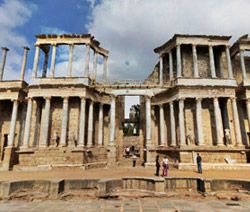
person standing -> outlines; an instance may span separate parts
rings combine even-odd
[[[160,166],[159,154],[158,156],[157,154],[155,162],[156,167],[156,171],[155,175],[158,176],[159,176]]]
[[[165,156],[162,163],[163,169],[163,176],[167,176],[168,175],[168,171],[169,165],[168,164],[168,160],[167,156]]]
[[[197,165],[198,173],[202,173],[202,159],[200,155],[199,154],[198,152],[197,155],[196,159]]]

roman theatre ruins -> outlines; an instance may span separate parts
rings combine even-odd
[[[154,49],[155,53],[159,54],[159,60],[149,77],[142,82],[136,81],[118,81],[111,83],[108,78],[108,65],[109,51],[101,47],[99,42],[90,34],[36,35],[35,51],[32,78],[27,83],[24,79],[29,47],[24,47],[20,78],[15,80],[3,80],[8,48],[2,48],[2,58],[0,71],[0,170],[32,170],[59,167],[76,167],[87,168],[123,165],[131,161],[131,151],[137,162],[146,166],[154,165],[156,155],[169,157],[170,163],[181,169],[188,169],[195,166],[195,159],[196,153],[201,153],[203,160],[204,168],[246,168],[250,160],[249,143],[250,129],[250,58],[247,54],[250,50],[250,38],[246,35],[242,36],[231,47],[229,41],[231,36],[183,35],[176,34],[164,44]],[[137,121],[138,127],[136,135],[124,136],[125,125],[128,120],[124,118],[125,96],[140,96],[140,115]],[[56,67],[61,46],[68,51],[68,60],[67,69],[63,77]],[[74,64],[75,52],[77,48],[81,50],[85,61],[81,68],[82,72],[76,76]],[[128,147],[131,149],[127,156],[124,150]]]

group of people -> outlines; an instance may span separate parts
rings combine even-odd
[[[158,154],[156,157],[155,166],[156,164],[156,171],[155,175],[158,176],[160,175],[160,168],[162,165],[162,176],[168,176],[169,162],[168,158],[166,157],[168,156],[164,156],[163,160],[161,161],[163,162],[160,162],[160,158]],[[196,160],[198,173],[202,173],[202,159],[199,153],[197,153]]]

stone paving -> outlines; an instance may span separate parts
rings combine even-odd
[[[10,201],[0,201],[0,212],[41,212],[51,211],[56,212],[72,212],[76,211],[93,212],[99,211],[102,212],[161,212],[174,211],[179,212],[183,211],[188,212],[200,211],[211,212],[217,211],[220,212],[227,211],[235,212],[233,211],[242,212],[246,212],[250,211],[250,201],[209,200],[198,200],[182,199],[150,198],[144,198],[136,199],[124,198],[126,199],[110,200],[99,200],[95,199],[71,200],[65,201],[61,200],[57,200],[35,201],[31,202],[14,200]]]

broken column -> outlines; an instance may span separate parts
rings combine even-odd
[[[2,60],[0,68],[0,80],[2,81],[3,80],[4,68],[6,63],[6,59],[7,53],[9,50],[8,48],[4,47],[2,47]]]

